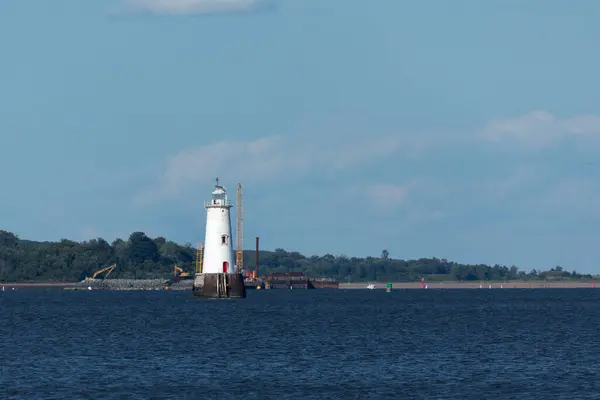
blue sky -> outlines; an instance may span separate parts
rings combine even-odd
[[[270,2],[251,0],[53,0],[4,0],[0,2],[0,168],[4,171],[0,201],[0,226],[25,238],[44,240],[127,237],[133,230],[192,244],[204,239],[204,200],[209,198],[216,175],[234,198],[237,182],[244,184],[246,248],[260,235],[263,248],[280,247],[309,254],[379,255],[385,247],[394,258],[443,257],[463,263],[514,264],[523,269],[545,269],[558,265],[584,272],[600,273],[595,257],[600,216],[600,80],[599,24],[600,2],[540,0],[371,1],[345,0],[282,0]]]

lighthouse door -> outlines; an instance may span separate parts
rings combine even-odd
[[[225,261],[223,263],[223,273],[228,273],[228,263],[229,262]]]

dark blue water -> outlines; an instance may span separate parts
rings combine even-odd
[[[194,300],[189,292],[69,292],[53,289],[24,289],[0,293],[0,399],[402,399],[571,399],[600,398],[600,360],[600,290],[587,289],[569,290],[397,290],[391,293],[364,290],[252,291],[244,301]]]

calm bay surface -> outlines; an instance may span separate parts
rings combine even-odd
[[[317,290],[249,291],[246,300],[201,300],[192,298],[191,292],[112,292],[21,288],[0,293],[0,399],[439,399],[590,399],[600,397],[600,360],[600,289],[540,289],[400,290]]]

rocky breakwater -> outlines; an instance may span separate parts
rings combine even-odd
[[[169,285],[169,290],[187,290],[191,291],[193,288],[193,279],[185,279],[187,280],[183,280],[176,282],[175,282]]]
[[[167,280],[163,279],[104,279],[106,280],[98,279],[93,279],[91,280],[85,280],[78,282],[70,288],[74,290],[151,290],[163,290],[167,283]]]

